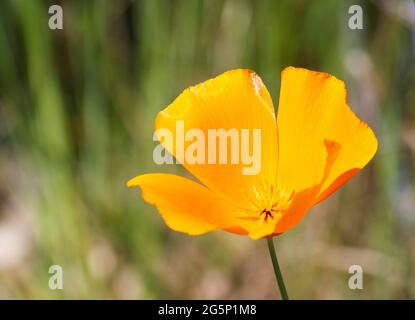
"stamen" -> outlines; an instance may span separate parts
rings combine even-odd
[[[261,220],[267,224],[270,220],[280,219],[286,210],[291,205],[295,192],[294,190],[286,190],[288,189],[285,183],[276,184],[268,183],[266,180],[262,179],[257,184],[252,186],[251,191],[247,196],[252,207],[251,212],[255,214],[249,219],[256,220]]]
[[[261,217],[264,213],[265,215],[264,220],[267,224],[268,221],[268,217],[269,218],[273,219],[274,217],[271,210],[264,209],[260,214]]]

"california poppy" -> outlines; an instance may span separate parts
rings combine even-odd
[[[177,122],[182,121],[186,129],[198,128],[207,133],[209,128],[250,128],[260,128],[262,133],[261,148],[261,171],[255,175],[242,175],[241,170],[242,164],[208,164],[190,163],[181,158],[182,165],[202,183],[175,175],[156,173],[137,176],[128,182],[129,187],[140,186],[145,201],[156,206],[167,225],[174,230],[193,235],[203,234],[215,230],[222,230],[241,235],[247,235],[254,239],[268,237],[285,232],[301,221],[308,209],[325,199],[350,179],[371,160],[377,150],[377,140],[372,130],[352,112],[346,102],[346,90],[343,82],[326,73],[312,71],[300,68],[288,67],[282,73],[278,115],[276,120],[271,97],[259,76],[250,70],[239,69],[228,71],[215,78],[189,88],[182,93],[165,109],[158,114],[154,129],[167,128],[175,135]],[[177,158],[175,145],[165,144],[165,148]]]
[[[218,229],[241,235],[247,235],[254,239],[267,237],[269,251],[282,298],[289,299],[276,256],[272,236],[283,233],[298,224],[309,209],[329,196],[362,169],[374,155],[377,149],[377,140],[372,130],[352,112],[346,102],[346,90],[343,82],[326,73],[312,71],[300,68],[288,67],[282,73],[278,116],[275,120],[274,107],[269,93],[260,78],[253,71],[240,69],[228,71],[217,77],[187,89],[181,94],[165,109],[158,114],[155,123],[156,135],[161,129],[170,132],[173,139],[169,142],[160,137],[161,144],[185,166],[201,183],[171,174],[146,174],[135,177],[128,182],[129,187],[140,186],[144,200],[156,206],[167,225],[174,230],[197,236]],[[244,175],[242,162],[220,163],[189,161],[183,154],[183,150],[193,142],[181,140],[183,133],[178,128],[185,130],[199,129],[205,137],[213,127],[228,130],[261,129],[260,171],[253,175]],[[232,155],[231,145],[225,145],[225,154]],[[219,147],[215,144],[213,154],[220,152]],[[255,147],[253,139],[248,149]]]

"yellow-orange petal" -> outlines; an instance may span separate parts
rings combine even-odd
[[[203,186],[186,178],[170,174],[145,174],[136,177],[130,180],[127,185],[131,187],[137,186],[141,188],[142,196],[146,202],[155,206],[165,222],[171,229],[193,235],[200,235],[214,230],[223,229],[230,232],[241,234],[247,233],[239,224],[235,216],[239,215],[238,210]]]
[[[325,140],[324,143],[326,151],[326,157],[324,171],[320,183],[314,185],[301,191],[297,191],[294,196],[291,204],[283,214],[277,223],[274,233],[279,234],[285,232],[299,223],[307,212],[309,208],[313,205],[322,185],[328,176],[340,152],[341,148],[339,144],[333,141]]]
[[[322,200],[333,192],[367,164],[374,155],[377,148],[377,141],[371,129],[352,112],[346,102],[346,90],[343,82],[328,74],[299,68],[288,67],[282,73],[282,78],[278,111],[277,122],[279,133],[279,168],[278,177],[279,183],[284,183],[298,192],[319,186],[319,191],[309,205],[310,206]],[[334,161],[330,166],[330,170],[326,172],[326,160],[325,143],[326,139],[335,142],[339,147]]]
[[[158,114],[155,125],[155,130],[167,128],[174,134],[174,139],[178,138],[175,133],[177,121],[183,121],[185,131],[194,128],[201,129],[207,138],[209,129],[238,130],[241,137],[241,129],[249,129],[249,147],[253,152],[253,129],[261,129],[261,161],[256,162],[259,166],[259,171],[252,175],[243,174],[244,168],[248,168],[256,164],[243,163],[240,156],[238,165],[230,163],[231,143],[227,144],[228,164],[191,164],[180,156],[174,146],[164,145],[192,174],[211,190],[239,207],[252,209],[256,200],[252,198],[252,189],[261,190],[275,182],[277,164],[278,138],[274,110],[271,98],[261,79],[252,71],[239,69],[226,72],[217,77],[187,89],[164,110]],[[190,146],[191,142],[186,142],[184,147]],[[209,151],[206,143],[206,158]],[[220,153],[217,143],[216,154]]]

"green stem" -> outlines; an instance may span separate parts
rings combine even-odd
[[[276,278],[278,284],[282,299],[285,300],[289,300],[289,298],[287,292],[281,272],[277,258],[275,249],[273,239],[274,238],[270,237],[268,239],[267,237],[268,246]]]

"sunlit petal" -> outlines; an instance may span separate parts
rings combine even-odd
[[[166,224],[175,231],[183,232],[192,235],[197,235],[219,229],[226,229],[229,231],[240,234],[244,233],[244,229],[238,226],[238,220],[234,217],[240,215],[237,210],[205,187],[188,179],[178,176],[170,174],[145,174],[131,179],[128,183],[128,187],[140,187],[142,195],[146,202],[155,205]]]
[[[178,154],[175,146],[165,146],[191,173],[210,189],[238,206],[251,209],[258,200],[253,196],[252,189],[262,190],[275,182],[277,162],[278,143],[275,116],[272,101],[268,92],[261,80],[253,71],[239,69],[226,72],[215,78],[187,89],[170,105],[166,109],[159,113],[155,125],[156,129],[169,128],[174,134],[174,139],[181,139],[175,134],[177,121],[183,121],[185,130],[196,128],[201,129],[208,138],[208,129],[237,129],[240,135],[242,129],[249,129],[250,135],[249,145],[251,152],[253,147],[253,129],[261,129],[261,141],[260,148],[261,156],[260,169],[257,174],[249,175],[243,175],[243,169],[252,166],[241,161],[237,164],[230,163],[230,142],[226,151],[229,159],[228,164],[192,164]],[[217,156],[220,152],[218,143],[216,150],[209,150],[206,142],[206,153],[216,152]],[[185,142],[186,147],[192,142]]]
[[[315,194],[309,194],[306,198],[308,206],[312,206],[325,198],[347,181],[370,161],[377,149],[377,141],[371,129],[352,112],[346,102],[346,92],[344,83],[329,74],[298,68],[288,67],[282,73],[282,79],[277,122],[280,136],[279,145],[280,151],[278,178],[279,184],[284,184],[298,192],[304,192],[304,190],[313,190]],[[325,141],[331,141],[336,143],[336,156],[332,159],[328,171],[326,158]],[[291,210],[297,217],[288,223],[291,226],[302,217],[307,208],[301,203],[299,210]],[[286,230],[287,226],[281,221],[280,230]],[[315,186],[319,186],[317,193]]]

